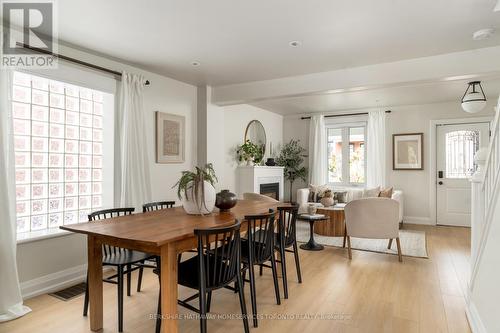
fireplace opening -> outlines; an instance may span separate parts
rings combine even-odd
[[[277,181],[276,183],[272,183],[260,184],[260,194],[268,196],[276,200],[279,200],[279,184]]]

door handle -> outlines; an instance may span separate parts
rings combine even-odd
[[[441,181],[438,182],[439,185],[443,185],[443,182]]]

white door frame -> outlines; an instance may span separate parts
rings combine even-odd
[[[444,119],[430,120],[429,141],[430,146],[429,149],[430,154],[429,157],[430,164],[429,165],[430,178],[429,186],[430,208],[430,225],[437,225],[437,191],[436,187],[437,177],[437,151],[436,147],[437,141],[437,126],[444,125],[450,125],[485,122],[491,123],[493,119],[493,116],[486,116],[484,117],[470,117],[464,118]]]

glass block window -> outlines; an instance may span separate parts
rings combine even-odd
[[[53,228],[63,225],[87,221],[87,215],[102,206],[102,183],[103,93],[94,90],[15,71],[13,82],[12,108],[15,149],[17,229],[17,233]]]
[[[474,162],[474,156],[479,148],[479,131],[462,130],[458,131],[450,132],[446,134],[446,178],[467,178],[473,175],[476,169],[476,166]]]

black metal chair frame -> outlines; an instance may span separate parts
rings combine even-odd
[[[243,283],[250,282],[250,289],[252,308],[253,327],[258,327],[256,293],[255,274],[254,265],[260,265],[271,260],[271,268],[273,273],[273,277],[276,301],[279,306],[281,304],[280,297],[276,265],[275,250],[275,238],[274,234],[275,224],[275,212],[270,209],[270,213],[257,215],[248,215],[244,217],[248,224],[247,240],[242,240],[242,247],[246,245],[248,248],[248,257],[242,256],[243,270]],[[246,279],[246,272],[249,271],[249,280]]]
[[[210,310],[212,295],[212,291],[229,286],[233,281],[237,286],[245,333],[249,332],[248,318],[244,296],[243,281],[241,269],[241,248],[240,231],[241,223],[236,220],[235,224],[228,227],[205,229],[195,229],[193,233],[197,236],[198,244],[198,255],[188,260],[197,260],[197,272],[186,272],[194,274],[198,273],[198,277],[197,286],[191,285],[185,282],[182,273],[182,265],[189,265],[189,263],[180,263],[179,272],[179,284],[190,288],[198,288],[198,293],[183,300],[178,300],[178,304],[199,314],[200,316],[200,332],[207,333],[207,314]],[[161,284],[160,287],[160,294],[158,302],[158,307],[156,328],[156,332],[159,333],[161,328]],[[197,298],[199,299],[199,309],[187,303]],[[160,269],[154,271],[160,277]]]
[[[298,205],[293,206],[278,207],[278,232],[275,237],[280,241],[274,248],[280,253],[280,259],[275,261],[281,264],[283,284],[284,294],[284,298],[288,300],[288,290],[286,266],[286,261],[285,252],[294,253],[298,282],[302,284],[302,279],[298,251],[298,247],[296,237],[296,222],[298,214]],[[262,275],[263,271],[263,267],[272,268],[271,266],[265,264],[261,264],[259,274]],[[288,249],[293,246],[292,250]]]
[[[117,285],[118,295],[118,328],[119,332],[123,332],[123,283],[125,274],[127,278],[127,296],[131,296],[131,273],[138,269],[143,269],[143,267],[149,267],[153,268],[157,266],[144,265],[144,261],[152,258],[152,256],[138,251],[134,251],[106,244],[102,244],[102,248],[103,254],[102,265],[116,267],[118,273],[103,279],[103,282],[111,283]],[[110,209],[102,210],[91,213],[88,217],[89,222],[92,222],[120,216],[130,215],[134,212],[135,208],[116,208],[114,209]],[[88,289],[88,274],[87,272],[86,288],[84,302],[83,316],[87,316],[89,304]],[[130,260],[123,263],[115,263],[112,259],[118,255],[126,255],[130,257]],[[140,291],[141,279],[138,282],[137,290]],[[136,258],[140,256],[140,259],[134,259],[134,254],[136,254]]]

